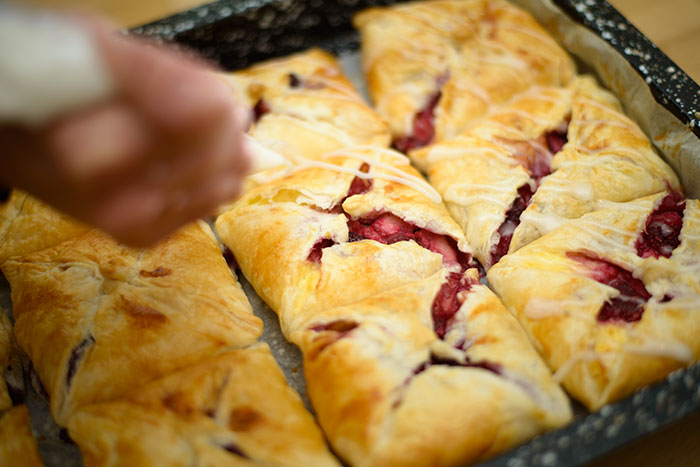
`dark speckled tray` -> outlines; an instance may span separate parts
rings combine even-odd
[[[691,198],[700,195],[700,87],[649,40],[604,0],[514,0],[532,12],[539,21],[578,58],[582,67],[597,74],[602,83],[618,94],[627,89],[626,84],[638,82],[646,96],[619,95],[627,110],[651,136],[665,157],[678,172]],[[133,29],[131,33],[179,43],[211,59],[227,69],[238,69],[267,58],[284,55],[313,46],[319,46],[340,55],[352,55],[358,49],[358,37],[349,23],[353,13],[369,6],[396,3],[391,1],[331,0],[221,0]],[[546,433],[483,465],[508,467],[578,465],[589,462],[700,409],[700,364],[687,369],[676,371],[657,385],[643,389],[627,399],[592,414],[580,410],[572,423],[563,428]],[[602,49],[609,49],[610,53],[603,61],[579,44],[581,37],[587,37]],[[674,144],[682,140],[680,153],[669,151],[670,143],[658,135],[667,135],[672,127],[677,134]],[[668,117],[648,116],[650,107],[663,114],[668,111]],[[634,102],[645,98],[649,100],[641,110]]]

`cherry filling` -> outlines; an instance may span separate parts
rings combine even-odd
[[[353,240],[371,239],[384,244],[391,244],[402,241],[413,240],[421,246],[429,250],[443,255],[444,262],[448,264],[458,264],[462,266],[462,270],[466,270],[469,266],[469,259],[467,255],[458,250],[456,242],[452,238],[426,230],[404,221],[390,213],[384,213],[375,218],[348,219],[348,227]]]
[[[499,240],[491,249],[491,263],[496,264],[508,251],[515,230],[520,222],[520,217],[524,211],[529,205],[534,194],[533,188],[527,183],[518,189],[518,195],[509,209],[506,213],[506,217],[504,221],[498,228]]]
[[[430,359],[413,370],[413,374],[417,375],[427,370],[429,367],[438,365],[447,366],[471,368],[481,368],[499,375],[502,373],[502,367],[500,364],[488,361],[489,360],[471,361],[467,356],[465,362],[461,362],[446,358],[441,357],[431,354]]]
[[[292,88],[320,89],[324,88],[325,86],[323,83],[310,81],[308,80],[304,80],[294,73],[289,73],[288,77],[289,81],[289,86]]]
[[[71,381],[75,374],[78,365],[82,359],[85,353],[95,342],[94,336],[86,336],[72,351],[68,363],[68,367],[66,379],[66,386],[70,388]]]
[[[224,246],[222,252],[222,254],[226,262],[230,269],[238,269],[238,266],[237,261],[233,253],[228,247]]]
[[[314,326],[309,329],[317,332],[326,331],[333,331],[338,333],[344,336],[359,326],[357,322],[346,320],[337,320],[331,322]]]
[[[680,243],[679,237],[683,224],[683,215],[686,203],[685,199],[679,192],[671,191],[661,202],[657,208],[648,216],[644,229],[641,233],[636,242],[637,254],[643,258],[651,257],[658,258],[662,256],[669,258],[674,250]]]
[[[441,97],[441,92],[439,91],[432,95],[426,105],[414,116],[412,132],[410,135],[399,137],[394,140],[394,147],[400,151],[406,153],[411,150],[425,146],[432,142],[435,134],[434,121],[434,113],[439,101]]]
[[[450,323],[462,304],[462,302],[459,298],[459,293],[465,291],[469,291],[476,281],[465,278],[462,273],[450,273],[446,282],[442,285],[435,298],[432,305],[431,312],[434,330],[440,339],[444,338]]]
[[[299,76],[293,73],[289,73],[288,77],[289,81],[289,86],[293,88],[297,88],[302,86],[302,81],[299,77]]]
[[[332,246],[336,243],[331,239],[325,239],[325,238],[317,241],[313,246],[306,260],[315,263],[320,263],[322,256],[322,250]]]
[[[401,241],[413,240],[421,246],[432,251],[443,255],[444,262],[448,264],[459,264],[463,272],[470,267],[481,267],[466,254],[460,251],[457,247],[456,241],[452,238],[423,229],[407,222],[390,213],[382,213],[369,217],[353,219],[343,209],[341,203],[328,211],[333,212],[338,208],[348,219],[347,223],[349,231],[348,243],[366,239],[374,240],[384,244],[391,244]],[[319,239],[313,246],[307,258],[309,262],[320,263],[323,249],[337,244],[331,239]],[[344,200],[351,196],[368,192],[372,186],[372,180],[355,177]],[[364,173],[369,173],[369,165],[364,163],[359,170]]]
[[[632,273],[610,262],[581,253],[567,253],[568,257],[587,267],[590,272],[590,277],[599,282],[614,288],[619,291],[620,295],[607,301],[602,307],[597,316],[599,322],[635,322],[641,319],[645,303],[651,298],[651,294],[647,291],[643,282],[632,275]]]
[[[568,141],[567,137],[568,121],[564,121],[557,129],[544,133],[543,138],[550,153],[543,151],[528,143],[523,145],[515,143],[515,157],[528,171],[531,177],[529,181],[518,188],[518,195],[507,212],[504,222],[498,227],[499,241],[491,248],[491,264],[497,263],[508,251],[515,229],[519,226],[521,215],[529,205],[543,177],[551,174],[551,164],[552,156],[561,150]]]
[[[239,446],[232,442],[231,442],[224,445],[220,446],[221,448],[230,453],[243,458],[248,459],[249,457],[243,452]]]
[[[261,97],[257,102],[253,108],[253,121],[256,123],[267,113],[271,110],[267,103]]]

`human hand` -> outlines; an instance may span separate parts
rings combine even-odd
[[[247,123],[247,113],[237,106],[228,90],[207,65],[173,50],[115,34],[112,27],[96,19],[82,17],[78,23],[90,30],[103,60],[111,74],[116,92],[107,100],[61,117],[37,128],[14,126],[0,127],[3,169],[0,173],[0,184],[21,188],[81,220],[97,226],[122,241],[137,246],[149,245],[187,222],[210,213],[220,204],[236,196],[249,164],[242,133]]]

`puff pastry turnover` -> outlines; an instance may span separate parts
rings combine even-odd
[[[257,344],[248,348],[224,351],[218,355],[191,367],[186,368],[131,392],[119,400],[87,406],[79,410],[69,421],[70,434],[81,448],[86,466],[215,466],[277,465],[282,466],[339,466],[327,448],[321,432],[297,395],[288,385],[266,344]]]
[[[249,192],[215,222],[218,234],[235,254],[240,266],[260,296],[279,314],[284,334],[302,349],[309,395],[321,425],[337,452],[352,465],[459,465],[493,455],[544,430],[566,423],[571,416],[568,402],[513,317],[487,288],[479,283],[479,271],[464,237],[441,203],[431,201],[432,192],[404,157],[388,150],[366,148],[338,151],[345,155],[327,159],[338,167],[308,168]]]
[[[389,124],[395,147],[405,152],[418,147],[457,136],[471,123],[486,114],[492,106],[500,104],[533,85],[559,86],[567,84],[573,77],[574,65],[568,56],[529,14],[502,0],[448,0],[406,3],[385,8],[372,8],[359,13],[353,20],[361,35],[363,65],[371,97],[378,112]]]
[[[63,241],[86,232],[88,228],[64,214],[57,211],[33,197],[21,191],[13,190],[7,203],[0,205],[0,265],[11,256],[28,254],[57,244]]]
[[[569,222],[514,253],[506,256],[487,273],[490,284],[537,343],[541,352],[569,392],[592,410],[623,397],[643,386],[663,378],[668,373],[700,358],[700,317],[697,312],[700,305],[700,201],[683,199],[677,192],[657,194],[627,203],[617,203]]]
[[[305,52],[257,64],[245,70],[234,72],[224,76],[240,99],[247,103],[251,110],[253,122],[249,132],[251,136],[295,161],[299,159],[314,159],[326,153],[346,146],[366,144],[388,146],[390,137],[387,125],[364,101],[343,73],[340,65],[333,56],[319,49],[312,49]]]
[[[44,465],[38,450],[37,444],[31,430],[29,411],[26,405],[19,405],[6,413],[0,417],[0,465],[4,466],[23,467],[40,467]]]
[[[144,250],[130,249],[116,243],[104,234],[94,231],[37,253],[7,261],[2,268],[11,286],[17,343],[29,356],[50,397],[51,411],[59,425],[66,425],[70,414],[82,405],[113,399],[128,390],[200,360],[225,346],[250,345],[261,333],[261,321],[254,315],[242,290],[228,268],[210,228],[202,222],[187,226],[157,246]]]
[[[511,103],[470,128],[459,138],[415,151],[412,155],[414,162],[427,172],[431,182],[443,196],[449,211],[464,230],[477,258],[488,268],[506,254],[515,251],[566,221],[594,210],[601,200],[624,202],[663,191],[667,188],[681,189],[674,171],[656,154],[647,138],[637,125],[623,114],[616,99],[598,86],[591,77],[576,77],[567,88],[536,87],[516,97]]]

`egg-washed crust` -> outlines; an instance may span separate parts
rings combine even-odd
[[[364,149],[364,155],[375,161],[364,168],[374,177],[364,192],[346,197],[356,182],[354,174],[319,168],[302,169],[286,178],[252,190],[216,221],[216,229],[224,243],[234,252],[241,269],[261,297],[278,313],[284,335],[302,349],[309,395],[321,425],[336,451],[352,465],[460,465],[493,455],[544,430],[565,424],[571,417],[568,402],[516,322],[489,289],[479,283],[476,268],[464,270],[413,240],[384,243],[375,240],[351,238],[350,223],[354,220],[390,213],[415,227],[450,237],[461,254],[471,255],[462,233],[443,207],[411,187],[380,178],[389,171],[383,163],[410,175],[419,175],[398,154]],[[455,278],[468,285],[461,294],[456,312],[440,337],[432,314],[435,300]],[[327,160],[345,168],[361,169],[364,163],[348,154]]]
[[[29,411],[26,405],[20,405],[0,416],[0,465],[18,467],[40,467],[44,465],[38,450],[37,443],[31,431]]]
[[[498,0],[449,0],[417,2],[364,10],[354,17],[354,24],[361,34],[363,66],[371,97],[379,114],[387,120],[397,148],[403,145],[398,139],[413,137],[415,119],[421,111],[434,114],[434,141],[442,141],[457,136],[471,123],[486,114],[491,107],[504,102],[533,85],[562,86],[572,79],[575,69],[574,64],[563,49],[544,31],[528,13],[504,1]],[[429,143],[432,138],[417,145],[409,145],[408,150]]]
[[[259,63],[247,69],[222,76],[231,86],[235,94],[246,103],[253,115],[253,122],[248,134],[267,145],[272,147],[295,162],[304,159],[315,159],[326,153],[346,146],[368,144],[388,147],[390,138],[387,124],[369,107],[344,75],[340,65],[333,56],[319,49],[310,50],[286,57]]]
[[[0,205],[0,264],[13,256],[26,255],[58,244],[65,240],[79,235],[89,230],[86,226],[29,195],[19,190],[13,190],[8,201]]]
[[[5,379],[5,374],[6,370],[10,364],[10,357],[12,346],[12,326],[10,321],[3,309],[0,307],[0,414],[12,407],[12,402],[9,395]]]
[[[697,312],[700,304],[700,201],[685,200],[678,245],[668,257],[640,257],[639,242],[653,226],[648,220],[651,213],[668,203],[667,193],[662,193],[626,203],[618,203],[569,222],[514,253],[507,255],[488,272],[489,283],[535,341],[540,351],[553,370],[558,370],[569,393],[593,410],[623,397],[646,385],[661,379],[670,372],[700,358],[700,316]],[[602,319],[604,309],[625,302],[644,304],[641,315],[626,321]],[[641,300],[618,283],[610,287],[596,278],[602,268],[626,272],[624,282],[635,282],[637,289],[644,288]]]
[[[7,261],[2,268],[11,286],[15,320],[15,334],[19,347],[27,353],[50,397],[51,411],[58,425],[65,425],[71,413],[83,405],[115,398],[124,392],[212,354],[221,347],[250,345],[261,335],[262,322],[255,317],[244,293],[228,268],[211,229],[201,221],[185,227],[158,245],[148,249],[131,249],[118,244],[104,234],[94,231],[37,253]]]
[[[215,356],[139,388],[114,401],[87,406],[81,409],[69,420],[70,435],[80,447],[86,467],[119,465],[140,467],[165,465],[176,466],[240,465],[319,466],[339,466],[327,448],[322,434],[310,413],[306,411],[300,398],[288,385],[267,344],[259,343],[247,348],[223,351]]]
[[[600,200],[625,202],[672,188],[680,191],[680,184],[674,172],[657,154],[640,128],[623,114],[616,99],[598,86],[591,77],[577,77],[567,88],[536,87],[518,96],[510,103],[466,131],[462,137],[416,151],[412,155],[414,162],[427,172],[431,182],[442,195],[451,214],[464,230],[477,258],[487,269],[506,252],[513,252],[550,231],[569,219],[576,218],[595,209]],[[516,200],[526,206],[521,215],[513,214],[515,225],[511,240],[499,245],[507,213],[515,206]],[[529,200],[523,202],[523,189]]]

